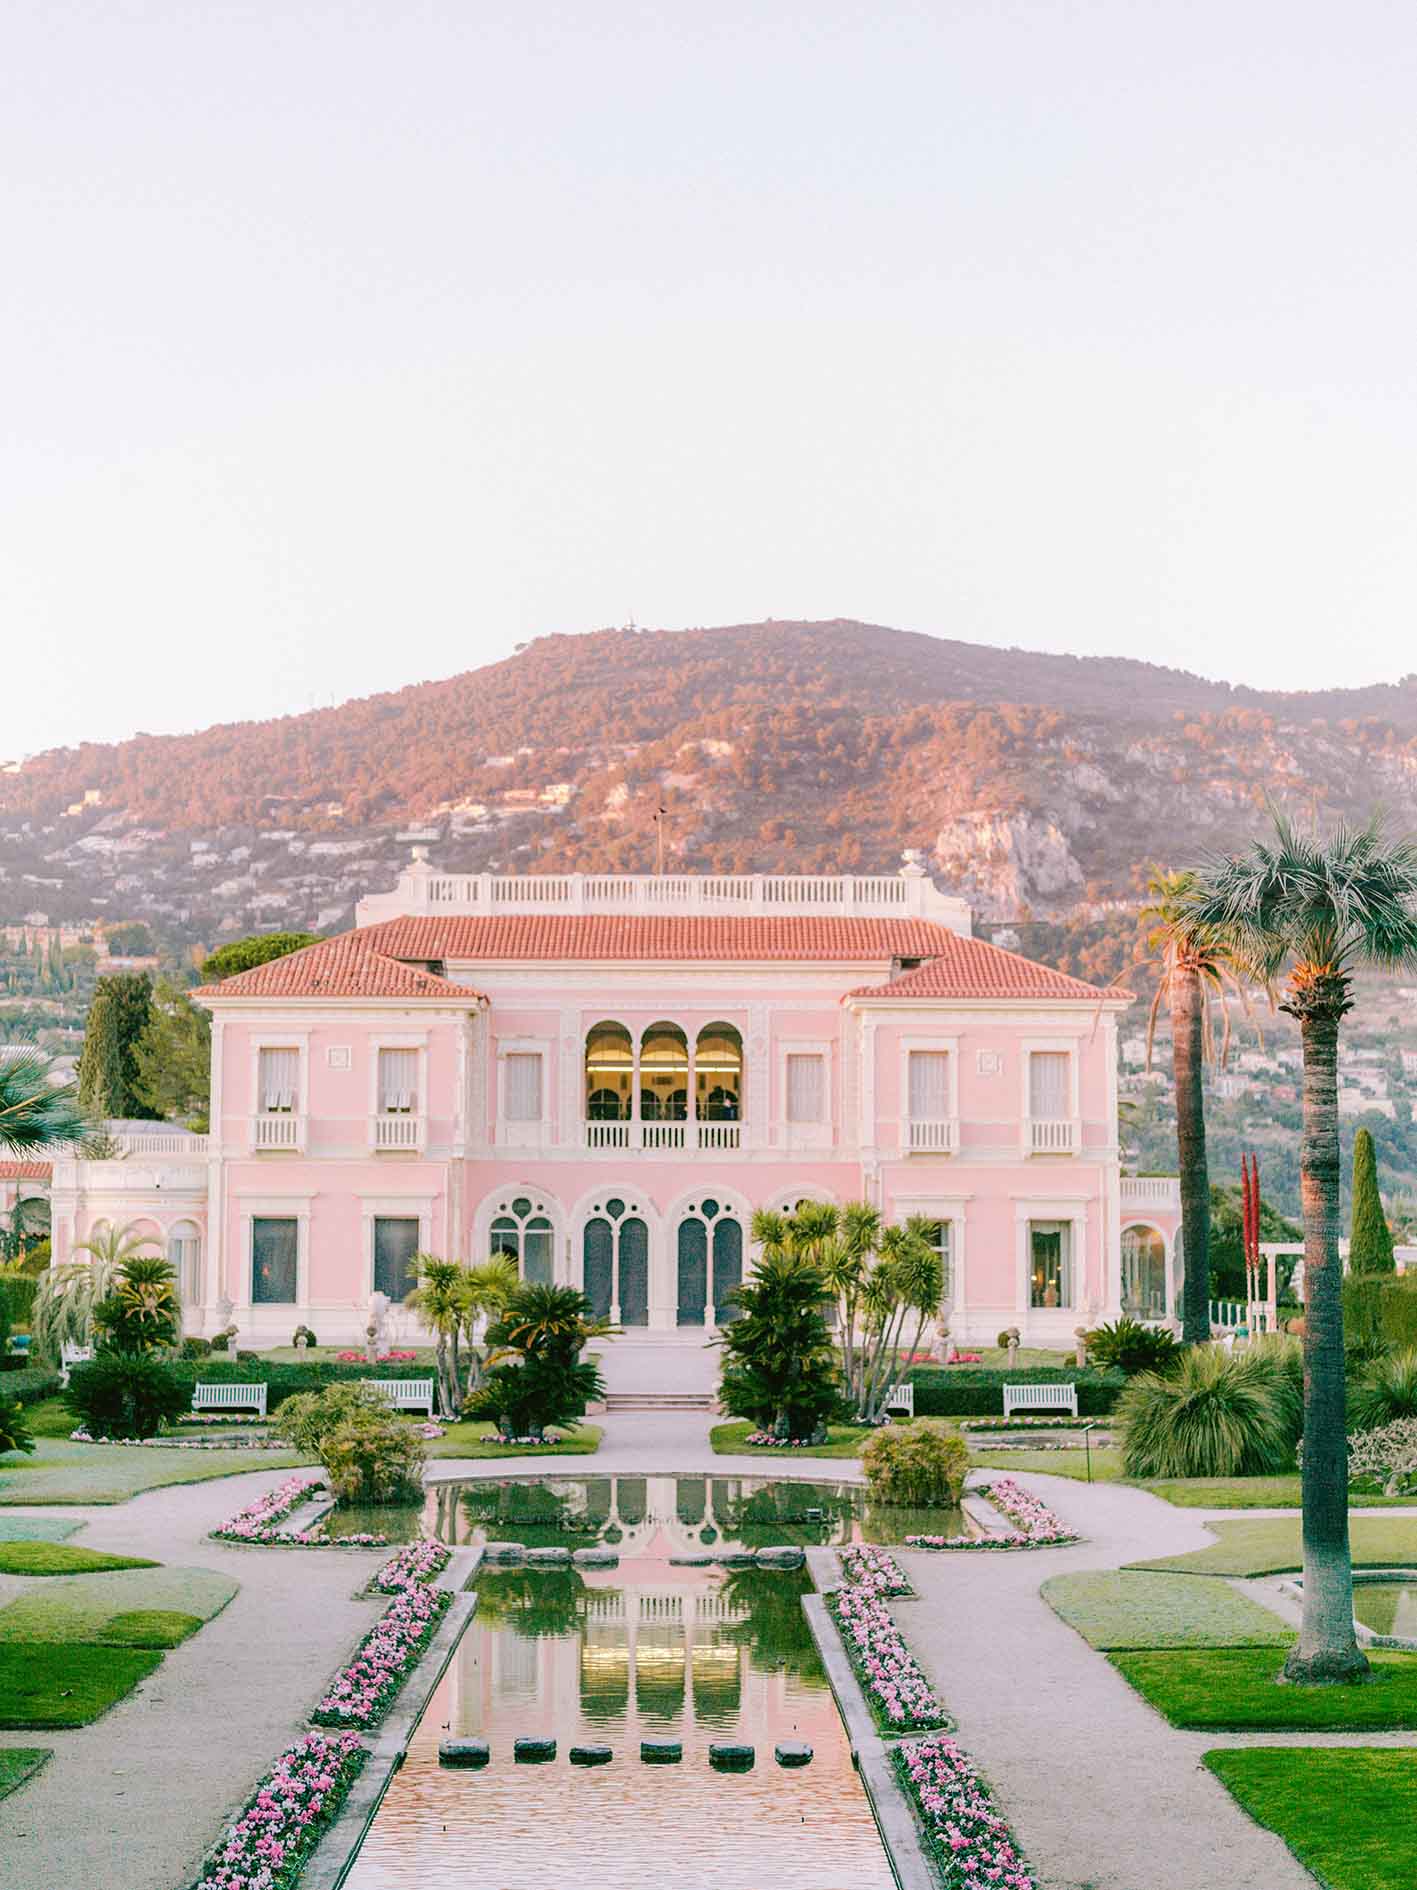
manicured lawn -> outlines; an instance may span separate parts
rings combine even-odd
[[[555,1434],[555,1440],[538,1446],[507,1447],[496,1443],[496,1427],[491,1422],[462,1420],[448,1426],[442,1438],[428,1441],[427,1452],[429,1459],[456,1458],[481,1459],[516,1456],[556,1456],[593,1454],[599,1447],[603,1433],[599,1426],[584,1423],[571,1431]]]
[[[0,1727],[16,1729],[83,1726],[98,1718],[159,1666],[163,1656],[155,1650],[82,1644],[0,1643]]]
[[[146,1624],[134,1621],[135,1615],[175,1615],[195,1623],[176,1636],[182,1639],[220,1611],[237,1591],[238,1584],[226,1575],[203,1569],[146,1565],[122,1573],[78,1575],[38,1585],[0,1607],[0,1643],[98,1642],[115,1638],[133,1645],[173,1645],[173,1639],[138,1640]],[[154,1633],[170,1635],[172,1624],[157,1623]],[[111,1631],[118,1622],[125,1623],[115,1634]]]
[[[1006,1473],[1026,1472],[1061,1476],[1076,1480],[1086,1480],[1088,1475],[1087,1454],[1082,1448],[1057,1451],[993,1450],[975,1449],[971,1440],[970,1465]],[[1121,1451],[1108,1447],[1094,1447],[1090,1452],[1092,1480],[1098,1482],[1114,1482],[1123,1480]]]
[[[1328,1890],[1392,1890],[1417,1882],[1417,1763],[1411,1750],[1366,1747],[1310,1748],[1222,1748],[1206,1753],[1203,1760],[1257,1822],[1276,1832]]]
[[[1167,1570],[1200,1575],[1252,1576],[1297,1570],[1303,1567],[1299,1517],[1295,1516],[1242,1520],[1221,1519],[1212,1525],[1219,1539],[1215,1545],[1183,1555],[1140,1561],[1128,1565],[1134,1569]],[[1354,1563],[1363,1566],[1402,1565],[1417,1559],[1417,1517],[1350,1517],[1350,1531]]]
[[[159,1565],[150,1559],[115,1555],[63,1543],[33,1539],[14,1542],[0,1541],[0,1573],[30,1576],[64,1576],[104,1571],[152,1568]]]
[[[295,1452],[256,1452],[237,1450],[190,1450],[90,1445],[49,1438],[40,1440],[32,1457],[6,1458],[0,1468],[0,1505],[116,1504],[147,1490],[252,1472],[291,1467],[310,1461]]]
[[[61,1541],[74,1534],[86,1525],[80,1521],[56,1517],[7,1516],[0,1513],[0,1544],[31,1540]]]
[[[1241,1478],[1162,1480],[1141,1483],[1137,1485],[1178,1506],[1210,1508],[1300,1508],[1300,1476],[1295,1474]],[[1412,1507],[1412,1496],[1387,1497],[1364,1493],[1350,1498],[1355,1506],[1367,1508]]]
[[[1143,1697],[1177,1727],[1211,1730],[1393,1730],[1417,1727],[1417,1655],[1383,1651],[1371,1651],[1372,1679],[1357,1685],[1304,1687],[1278,1682],[1282,1656],[1275,1649],[1221,1648],[1210,1650],[1119,1652],[1108,1657]],[[1417,1771],[1417,1757],[1409,1755],[1408,1763]]]
[[[1103,1571],[1058,1575],[1043,1583],[1041,1593],[1061,1618],[1078,1631],[1093,1647],[1103,1650],[1256,1646],[1287,1646],[1295,1639],[1293,1627],[1230,1585],[1202,1577],[1121,1571]]]
[[[31,1776],[38,1771],[52,1754],[52,1749],[46,1748],[12,1747],[0,1747],[0,1799],[15,1790]]]
[[[201,1617],[172,1610],[146,1609],[116,1614],[105,1624],[100,1637],[104,1645],[149,1648],[164,1650],[178,1645],[205,1625]]]
[[[851,1425],[830,1425],[826,1444],[799,1450],[747,1445],[745,1440],[757,1427],[749,1421],[733,1421],[713,1426],[709,1435],[713,1453],[723,1455],[749,1455],[786,1464],[799,1457],[858,1458],[863,1443],[872,1433],[871,1427]]]
[[[59,1397],[51,1397],[25,1407],[25,1419],[32,1433],[37,1437],[68,1438],[75,1427],[77,1420]]]

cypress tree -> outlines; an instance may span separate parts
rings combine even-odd
[[[79,1101],[91,1115],[102,1118],[130,1119],[141,1116],[144,1104],[138,1088],[139,1077],[135,1051],[151,1017],[151,982],[145,974],[112,974],[99,980],[87,1016],[77,1075]]]
[[[1390,1274],[1396,1270],[1391,1232],[1384,1214],[1377,1181],[1375,1147],[1371,1132],[1361,1127],[1355,1136],[1352,1173],[1352,1214],[1349,1264],[1351,1273]]]

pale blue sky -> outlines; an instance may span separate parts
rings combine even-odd
[[[1238,680],[1292,686],[1392,678],[1412,668],[1417,566],[1417,11],[1403,0],[1079,1],[1075,4],[593,5],[11,0],[0,26],[0,345],[5,388],[0,439],[0,753],[287,711],[472,667],[543,631],[844,615],[991,643],[1139,655]]]

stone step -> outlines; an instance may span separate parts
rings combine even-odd
[[[696,1393],[616,1392],[610,1391],[606,1398],[607,1413],[659,1410],[680,1410],[711,1411],[714,1403],[713,1395],[707,1392]]]

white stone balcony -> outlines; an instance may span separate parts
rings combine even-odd
[[[290,1112],[260,1112],[250,1118],[250,1152],[302,1152],[306,1145],[306,1118],[302,1115]]]
[[[1080,1145],[1080,1122],[1071,1118],[1028,1118],[1024,1125],[1024,1153],[1031,1155],[1070,1155],[1076,1153]]]
[[[737,1121],[649,1121],[612,1120],[583,1122],[583,1146],[588,1150],[613,1151],[681,1152],[687,1149],[705,1153],[738,1151],[742,1145],[742,1123]]]
[[[928,919],[968,937],[973,923],[968,902],[940,892],[914,854],[897,875],[665,875],[548,874],[542,875],[447,874],[436,871],[419,846],[393,892],[367,896],[358,902],[355,921],[360,927],[404,915],[595,914],[644,914],[698,916],[821,916]]]
[[[912,1119],[907,1126],[907,1148],[909,1153],[953,1154],[957,1152],[959,1137],[958,1118],[940,1118],[936,1119]]]
[[[1124,1210],[1149,1209],[1166,1209],[1180,1211],[1180,1185],[1178,1176],[1122,1176],[1120,1182],[1120,1199]]]
[[[425,1145],[426,1119],[422,1114],[403,1112],[382,1112],[374,1115],[370,1122],[370,1148],[376,1152],[421,1152]]]

